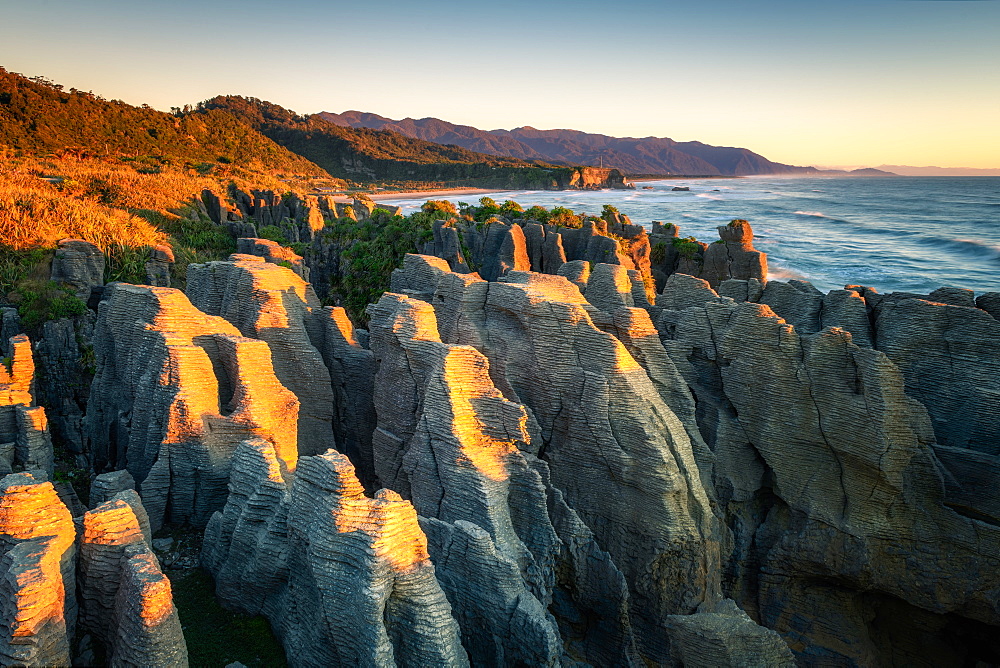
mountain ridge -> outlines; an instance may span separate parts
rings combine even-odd
[[[352,110],[341,113],[321,112],[315,115],[335,125],[389,130],[415,138],[445,144],[451,144],[479,152],[512,157],[524,160],[540,160],[557,164],[608,165],[632,174],[676,174],[688,176],[740,176],[764,174],[819,173],[815,168],[794,166],[775,162],[746,148],[715,146],[696,141],[681,142],[665,137],[618,137],[569,129],[541,130],[528,125],[511,129],[481,130],[472,126],[456,124],[433,117],[395,120],[372,113]]]

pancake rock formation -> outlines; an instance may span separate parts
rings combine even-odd
[[[283,471],[272,444],[258,438],[242,442],[234,457],[229,499],[224,509],[214,515],[206,530],[202,563],[216,578],[217,596],[226,606],[251,614],[264,614],[281,640],[291,664],[309,666],[404,665],[468,666],[468,662],[450,606],[437,580],[413,506],[388,489],[367,498],[348,459],[335,451],[301,458],[292,482]]]
[[[830,325],[817,332],[816,311],[801,306],[826,302],[809,285],[794,285],[772,303],[803,324],[801,332],[764,303],[735,302],[689,280],[668,282],[658,323],[665,346],[697,398],[699,426],[714,454],[714,488],[735,543],[725,570],[727,592],[766,626],[778,631],[805,664],[830,660],[856,665],[911,664],[961,664],[974,652],[996,652],[995,628],[1000,622],[1000,529],[988,495],[969,499],[970,489],[982,489],[990,467],[971,478],[964,472],[972,462],[959,448],[938,446],[927,408],[908,393],[907,368],[892,361],[905,359],[906,350],[875,350],[857,345],[849,329]],[[871,345],[913,322],[890,319],[888,309],[875,322],[875,335],[855,316],[864,290],[850,290],[849,309],[834,310]],[[895,302],[887,295],[885,302],[915,309],[958,308],[907,298]],[[936,326],[925,314],[919,327],[925,331]],[[778,293],[768,282],[760,302]],[[983,403],[967,396],[972,416]],[[960,364],[963,351],[955,348],[953,363]],[[831,312],[819,308],[821,324]],[[967,314],[975,322],[989,315]],[[935,631],[917,634],[917,626]]]
[[[514,439],[505,477],[516,482],[511,463],[523,458],[539,476],[550,499],[566,504],[562,511],[549,513],[554,528],[561,512],[570,513],[594,543],[585,549],[606,555],[611,582],[623,582],[617,619],[606,604],[600,632],[611,632],[619,653],[609,660],[617,664],[638,660],[621,630],[631,628],[637,655],[662,664],[679,659],[672,642],[671,616],[696,614],[722,603],[720,547],[725,534],[711,507],[687,429],[664,398],[677,405],[694,429],[692,406],[675,368],[671,377],[664,351],[644,310],[633,307],[632,284],[625,268],[597,270],[597,300],[615,312],[602,311],[586,301],[578,288],[561,276],[512,271],[496,284],[449,271],[446,263],[433,257],[409,256],[393,278],[393,287],[413,296],[387,294],[371,309],[372,346],[380,365],[376,385],[376,407],[380,418],[374,446],[379,481],[412,496],[419,512],[445,512],[440,500],[453,498],[442,478],[426,492],[420,484],[427,462],[435,462],[438,469],[457,458],[436,456],[469,424],[484,424],[485,418],[459,420],[437,412],[440,388],[459,384],[436,382],[434,360],[444,354],[457,371],[445,375],[463,379],[461,394],[478,385],[501,394],[494,401],[514,417],[518,429],[496,427],[498,433]],[[597,325],[613,328],[616,315],[620,318],[620,332],[648,367],[637,362],[624,342]],[[499,450],[480,434],[467,447],[469,452]],[[748,620],[787,660],[791,658],[779,639]],[[529,503],[507,497],[512,517],[524,512]],[[472,514],[462,522],[477,522],[484,538],[490,535],[489,522]],[[499,413],[484,398],[473,404],[487,415]],[[425,523],[433,544],[441,520]],[[445,538],[452,540],[466,527],[459,524]],[[433,501],[428,511],[421,510],[425,494]],[[647,326],[634,325],[629,318],[644,318]],[[599,664],[610,659],[607,655],[589,659]],[[556,590],[552,598],[571,602]],[[470,483],[468,474],[454,478]],[[579,616],[595,618],[593,610]]]
[[[275,374],[281,383],[297,397],[299,403],[298,432],[299,454],[319,454],[334,446],[332,381],[318,346],[322,346],[324,332],[322,307],[311,286],[290,270],[252,256],[235,254],[228,261],[189,266],[187,294],[194,306],[212,316],[221,316],[237,328],[243,336],[265,341],[270,351]]]
[[[18,470],[41,472],[42,478],[51,478],[53,474],[54,454],[45,408],[34,405],[34,378],[35,368],[30,341],[25,334],[9,338],[8,347],[11,353],[6,361],[0,361],[0,474],[6,474]]]
[[[204,525],[226,502],[231,455],[239,442],[252,435],[272,441],[285,467],[295,468],[299,400],[276,378],[268,345],[263,341],[245,338],[226,320],[200,312],[179,290],[119,284],[110,285],[100,306],[95,340],[97,370],[84,423],[90,454],[96,471],[127,469],[137,484],[154,530],[166,522]]]

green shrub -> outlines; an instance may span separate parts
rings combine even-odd
[[[23,327],[30,332],[37,331],[45,321],[72,317],[84,314],[87,310],[86,303],[76,296],[72,288],[51,281],[46,283],[24,283],[15,290],[15,298],[19,314]]]
[[[453,203],[446,200],[427,200],[421,207],[421,211],[430,214],[442,214],[447,217],[457,215],[458,211]]]
[[[523,217],[528,219],[535,220],[541,223],[548,223],[551,216],[548,210],[543,207],[535,205],[523,212]]]
[[[285,236],[282,229],[273,225],[266,225],[258,228],[258,238],[267,239],[273,241],[287,247],[289,242]]]
[[[674,238],[671,240],[674,248],[677,249],[679,255],[686,259],[695,259],[697,255],[701,253],[701,246],[693,236],[683,238]]]

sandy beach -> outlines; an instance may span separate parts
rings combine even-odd
[[[437,190],[402,191],[374,194],[369,194],[372,200],[378,202],[382,201],[389,202],[396,200],[431,199],[469,195],[479,197],[490,193],[505,192],[505,190],[497,189],[469,188],[461,188],[457,189]],[[334,201],[344,203],[349,203],[353,201],[353,196],[345,195],[333,195]]]

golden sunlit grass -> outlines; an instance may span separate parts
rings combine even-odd
[[[174,220],[205,188],[221,193],[229,181],[242,188],[268,189],[305,195],[312,183],[308,179],[284,180],[265,172],[250,172],[230,166],[223,166],[210,176],[201,175],[193,170],[165,166],[152,173],[141,171],[128,162],[109,160],[64,158],[16,158],[0,149],[0,242],[17,250],[34,247],[51,247],[60,239],[69,237],[87,240],[106,250],[113,246],[142,247],[164,242],[168,237],[135,211],[153,211]]]
[[[69,237],[84,239],[104,248],[116,243],[132,246],[146,246],[161,243],[166,237],[148,222],[123,210],[114,208],[89,198],[69,195],[53,184],[27,173],[15,171],[5,165],[0,168],[0,241],[16,250],[40,246],[50,246],[60,239]]]

